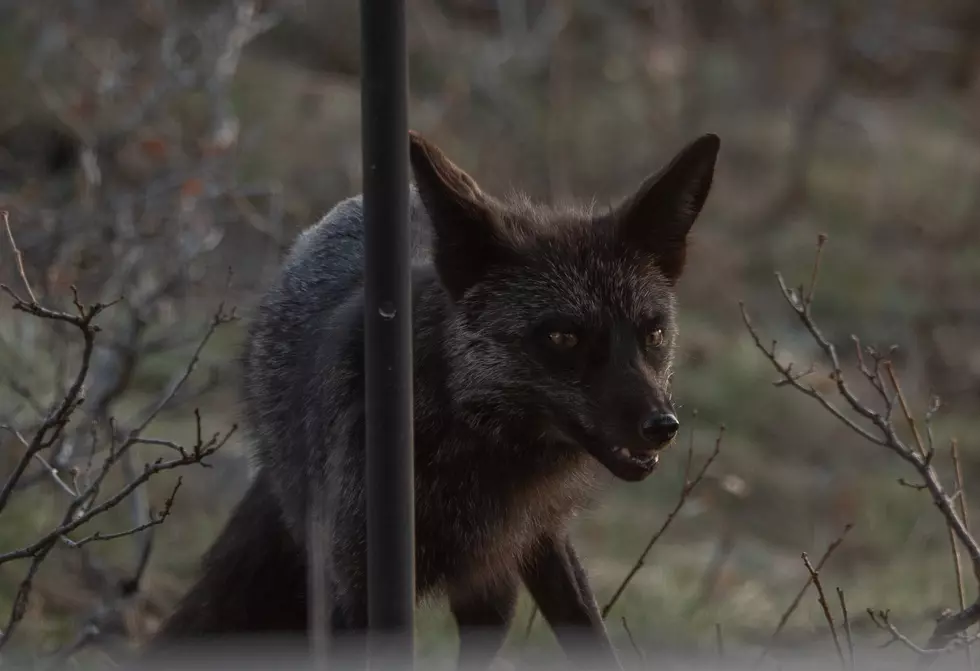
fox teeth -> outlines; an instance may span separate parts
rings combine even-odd
[[[621,447],[617,449],[617,454],[622,457],[624,458],[628,458],[632,456],[630,452],[627,448],[623,447]]]

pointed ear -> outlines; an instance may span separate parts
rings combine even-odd
[[[473,178],[449,160],[439,148],[414,131],[410,131],[409,157],[419,195],[432,223],[434,234],[434,262],[443,284],[454,300],[458,300],[466,290],[481,280],[494,265],[505,261],[508,249],[492,198],[483,192]]]
[[[687,145],[660,171],[647,178],[634,195],[628,198],[614,213],[622,240],[631,248],[643,250],[653,256],[657,265],[670,282],[675,282],[682,274],[686,258],[687,236],[706,200],[711,186],[720,140],[715,134],[705,134]]]

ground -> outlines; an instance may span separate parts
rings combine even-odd
[[[501,90],[458,69],[421,59],[411,125],[433,137],[492,192],[518,184],[540,198],[616,199],[698,131],[720,134],[723,148],[715,188],[696,229],[696,247],[681,287],[681,349],[675,382],[684,433],[655,476],[641,484],[616,484],[597,508],[578,520],[574,534],[603,605],[674,506],[680,488],[689,439],[699,460],[711,453],[720,424],[726,427],[719,457],[609,616],[610,628],[621,650],[629,649],[623,619],[646,650],[715,649],[719,627],[727,641],[764,644],[808,575],[800,553],[817,560],[849,523],[854,525],[822,572],[828,591],[842,588],[857,632],[875,633],[864,609],[891,609],[893,621],[921,638],[941,609],[958,604],[947,530],[927,494],[898,484],[915,475],[889,453],[856,437],[809,398],[772,384],[777,374],[754,346],[740,319],[741,300],[761,330],[804,369],[818,354],[780,297],[773,273],[781,270],[792,287],[809,282],[818,232],[829,235],[817,284],[815,315],[848,364],[853,361],[850,334],[884,347],[900,343],[900,369],[909,401],[921,413],[937,380],[928,367],[916,323],[935,324],[938,305],[960,310],[980,274],[980,252],[975,245],[946,244],[972,215],[980,154],[972,136],[969,102],[943,93],[887,99],[844,91],[823,119],[806,174],[806,195],[763,229],[764,214],[791,160],[793,115],[781,101],[755,104],[739,91],[751,66],[730,58],[723,48],[706,49],[698,65],[704,92],[696,119],[677,116],[653,55],[645,67],[624,57],[626,46],[585,83],[552,74],[547,91],[515,74]],[[274,177],[286,186],[290,226],[262,257],[235,259],[244,278],[233,297],[246,316],[280,251],[299,230],[339,199],[360,190],[359,103],[356,79],[301,69],[255,56],[242,62],[236,81],[236,100],[243,125],[257,134],[239,163],[242,174]],[[148,628],[173,605],[245,483],[245,448],[238,434],[207,469],[188,469],[172,517],[160,527],[138,614]],[[68,639],[93,598],[71,570],[71,551],[64,550],[43,570],[19,635],[42,650]],[[964,328],[951,337],[958,391],[933,424],[938,445],[958,435],[967,487],[980,464],[976,413],[978,345]],[[231,326],[205,350],[226,380],[199,403],[210,432],[238,421],[233,372],[241,324]],[[0,550],[17,547],[53,521],[59,492],[49,487],[43,496],[20,497],[4,513]],[[114,410],[122,416],[154,393],[187,357],[184,351],[142,361],[133,392]],[[784,629],[781,641],[830,646],[823,616],[811,590]],[[424,652],[455,645],[448,614],[436,608],[419,614],[420,647]],[[190,409],[158,418],[149,433],[170,438],[192,436]],[[0,567],[0,612],[7,612],[24,568],[16,562]],[[107,562],[123,570],[133,562],[130,545],[106,543],[98,549]],[[181,316],[189,324],[203,322],[213,301],[204,296]],[[524,598],[509,645],[522,645],[530,606]],[[589,54],[583,46],[555,64],[569,73]],[[151,487],[158,506],[173,487],[169,475]],[[532,642],[551,643],[540,620],[531,632]],[[945,449],[939,456],[944,475],[950,477]],[[122,510],[105,525],[126,523]],[[513,101],[486,101],[493,91]]]

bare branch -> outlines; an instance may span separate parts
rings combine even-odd
[[[693,480],[685,479],[677,502],[661,526],[653,535],[606,605],[602,609],[603,618],[607,617],[611,609],[619,599],[634,577],[644,565],[647,557],[652,548],[668,528],[687,501],[689,496],[703,479],[708,469],[720,453],[721,445],[725,427],[721,426],[719,430],[713,452],[705,461]]]
[[[822,394],[812,387],[802,384],[799,377],[793,374],[790,367],[780,364],[775,354],[775,348],[769,349],[763,344],[748,315],[744,302],[739,303],[744,324],[752,337],[756,346],[770,361],[777,371],[783,375],[782,383],[790,386],[818,401],[823,407],[853,431],[867,440],[876,444],[884,444],[882,440],[875,436],[848,417]]]
[[[76,326],[80,331],[84,340],[84,347],[79,368],[74,381],[54,412],[45,419],[26,448],[24,453],[0,492],[0,515],[6,506],[13,491],[30,462],[40,451],[49,447],[60,437],[62,431],[73,413],[82,402],[82,388],[89,370],[96,331],[92,321],[105,307],[98,303],[89,308],[81,308],[77,317],[63,313],[48,310],[35,303],[25,303],[15,297],[15,308],[46,319],[61,320]]]
[[[965,503],[959,502],[960,512],[955,509],[962,490],[958,477],[960,491],[951,495],[947,493],[932,464],[935,452],[931,432],[927,432],[927,442],[923,440],[892,363],[873,350],[868,350],[874,361],[874,368],[869,366],[863,356],[860,345],[856,338],[858,370],[871,384],[874,391],[884,403],[886,410],[884,414],[877,412],[855,394],[847,384],[835,349],[814,322],[810,302],[801,299],[788,287],[777,272],[777,281],[784,298],[830,363],[838,394],[843,397],[849,409],[869,422],[873,429],[859,425],[813,388],[804,385],[794,378],[789,369],[776,359],[774,351],[764,346],[760,336],[751,323],[743,306],[743,320],[757,347],[793,388],[816,400],[857,435],[872,443],[884,447],[910,465],[921,479],[921,484],[914,484],[900,478],[900,484],[928,492],[948,525],[952,536],[963,545],[974,569],[974,574],[980,577],[980,547],[965,522]],[[975,602],[939,619],[927,646],[930,651],[944,650],[961,638],[964,631],[980,620],[980,598]],[[911,446],[901,439],[892,421],[893,395],[915,440]],[[927,429],[938,404],[934,399],[926,418]],[[894,629],[881,617],[877,621],[887,623],[880,628],[890,631]]]
[[[170,460],[159,459],[145,466],[143,472],[132,482],[122,487],[113,495],[98,505],[86,507],[85,502],[93,497],[110,467],[119,457],[111,454],[100,476],[72,505],[70,518],[31,544],[21,549],[0,554],[0,565],[18,559],[34,556],[52,542],[78,528],[125,500],[136,488],[143,484],[156,474],[183,466],[200,463],[204,459],[213,454],[225,444],[238,427],[234,426],[225,434],[216,434],[203,444],[195,445],[192,451],[183,456]],[[124,445],[121,449],[128,447]]]
[[[119,532],[104,534],[98,531],[77,541],[64,537],[65,542],[72,548],[80,548],[92,542],[99,541],[107,541],[134,535],[142,531],[161,524],[170,514],[176,495],[182,483],[182,478],[178,477],[176,484],[170,495],[166,500],[163,508],[159,515],[154,518],[151,511],[150,521],[138,525],[132,528]]]
[[[43,562],[54,545],[54,541],[50,541],[45,545],[38,548],[33,557],[26,574],[19,586],[15,596],[13,605],[6,624],[0,632],[0,650],[4,647],[25,615],[34,580]]]
[[[817,250],[815,256],[809,287],[806,292],[803,303],[807,308],[811,305],[817,281],[820,265],[821,252],[827,240],[827,235],[822,233],[818,235]]]
[[[836,588],[843,620],[844,631],[848,648],[848,667],[849,671],[853,671],[855,667],[854,660],[854,646],[852,634],[852,630],[843,590],[839,587]]]
[[[954,437],[950,442],[951,459],[953,463],[957,489],[959,493],[958,501],[959,513],[965,527],[971,534],[966,495],[960,458],[959,457],[959,443]],[[980,584],[980,565],[974,564],[974,575]]]
[[[847,667],[841,646],[835,623],[820,580],[818,570],[813,567],[805,551],[802,555],[803,561],[818,592],[818,599],[825,617],[829,626],[836,651],[842,669],[846,669]]]
[[[953,563],[956,582],[959,607],[962,611],[966,606],[966,597],[960,553],[953,528],[947,524],[946,526]],[[966,520],[965,514],[966,508],[962,491],[962,476],[959,461],[956,440],[950,442],[950,452],[960,496],[958,496],[960,515]],[[965,654],[969,668],[973,669],[971,648],[966,645]]]
[[[627,618],[624,615],[621,619],[622,625],[627,634],[628,639],[641,664],[642,665],[646,663],[646,655],[642,649],[638,645],[628,624]]]
[[[760,655],[756,664],[760,664],[767,657],[786,624],[799,605],[808,588],[814,582],[812,573],[781,617],[766,646]],[[853,525],[848,523],[841,533],[834,541],[830,543],[818,562],[815,570],[820,571],[831,556],[841,544]]]
[[[866,611],[874,624],[880,629],[889,633],[892,638],[890,642],[898,642],[922,658],[927,658],[950,652],[959,648],[971,646],[980,639],[980,634],[967,637],[954,637],[950,639],[949,643],[941,648],[934,648],[930,647],[924,648],[917,645],[895,627],[889,620],[889,611],[885,610],[876,611],[870,608]]]
[[[5,232],[13,253],[17,267],[18,273],[28,294],[30,302],[36,304],[37,300],[34,294],[26,275],[23,262],[23,256],[15,241],[9,222],[9,213],[6,211],[0,211],[0,218],[3,222]]]

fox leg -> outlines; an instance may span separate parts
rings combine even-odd
[[[497,583],[482,592],[450,595],[450,608],[458,626],[460,638],[457,668],[462,671],[474,671],[487,669],[500,649],[506,636],[514,615],[518,594],[518,579],[516,575],[512,579]]]
[[[532,560],[526,564],[522,574],[524,582],[569,659],[573,664],[583,664],[586,668],[617,669],[621,668],[611,643],[584,569],[567,535],[563,533],[543,537]]]

